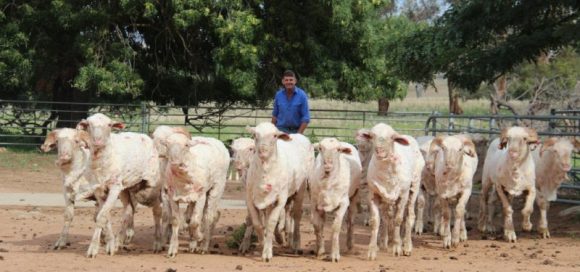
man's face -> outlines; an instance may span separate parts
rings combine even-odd
[[[284,76],[282,80],[282,84],[283,84],[286,90],[293,90],[296,84],[296,78],[291,76]]]

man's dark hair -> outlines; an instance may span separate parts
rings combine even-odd
[[[285,70],[283,74],[283,77],[292,77],[296,78],[294,71],[290,70]]]

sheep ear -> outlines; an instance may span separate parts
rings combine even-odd
[[[88,127],[88,125],[89,125],[87,120],[85,119],[83,119],[77,124],[76,129],[79,130],[84,130],[86,131]]]
[[[475,144],[470,139],[466,139],[463,141],[464,147],[464,153],[471,157],[476,157],[477,154]]]
[[[396,133],[393,137],[393,140],[398,143],[402,145],[407,146],[409,145],[409,141],[404,137],[397,134]]]
[[[83,130],[79,130],[77,133],[77,134],[81,147],[86,148],[88,148],[90,145],[90,139],[89,134],[85,131]]]
[[[320,146],[320,144],[319,143],[315,143],[312,145],[314,150],[317,152],[319,152]]]
[[[352,149],[349,147],[339,147],[338,151],[345,154],[350,154],[348,155],[352,154]]]
[[[203,140],[197,139],[193,139],[195,140],[189,140],[187,144],[188,147],[192,147],[200,144],[207,144],[205,145],[209,144],[209,143]]]
[[[277,134],[277,138],[285,141],[290,141],[291,139],[290,135],[286,133],[282,132],[279,132],[279,134]]]
[[[429,150],[427,153],[429,154],[433,152],[438,148],[440,148],[442,146],[443,138],[442,136],[437,136],[436,138],[432,140],[430,145]]]
[[[538,135],[535,129],[531,128],[524,128],[528,135],[528,138],[527,143],[530,144],[536,144],[536,145],[540,143]]]
[[[118,130],[121,130],[125,128],[125,124],[121,122],[116,122],[112,123],[111,127]]]
[[[361,129],[356,133],[355,138],[359,140],[370,140],[372,137],[370,131],[367,129]]]
[[[181,134],[186,136],[188,139],[192,137],[190,132],[186,129],[182,127],[173,127],[172,130],[175,133]]]
[[[574,150],[575,153],[580,153],[580,140],[579,140],[576,138],[574,138],[572,142],[573,142]]]
[[[504,149],[506,147],[508,139],[508,129],[510,128],[503,128],[501,131],[500,136],[500,140],[499,149]]]
[[[43,144],[40,148],[43,152],[48,152],[54,148],[56,146],[57,138],[56,136],[58,132],[58,130],[53,130],[47,135],[45,140]]]

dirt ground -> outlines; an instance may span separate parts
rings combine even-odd
[[[345,238],[341,236],[342,259],[339,263],[318,260],[313,253],[315,239],[307,210],[301,222],[302,254],[293,254],[275,245],[275,254],[272,263],[262,263],[259,247],[254,253],[242,256],[226,246],[226,241],[244,221],[247,212],[240,210],[223,210],[215,232],[210,254],[202,255],[187,253],[187,235],[180,235],[180,252],[175,259],[167,259],[164,254],[152,253],[153,227],[151,211],[139,206],[135,221],[136,234],[133,243],[113,256],[104,255],[104,246],[96,259],[87,259],[85,253],[93,232],[92,208],[77,208],[70,234],[70,246],[57,252],[50,248],[57,239],[62,227],[62,208],[54,207],[14,206],[0,206],[0,271],[94,271],[98,270],[119,271],[267,271],[489,271],[580,271],[580,216],[559,217],[557,212],[571,206],[565,205],[553,205],[550,214],[551,239],[540,239],[536,233],[524,233],[518,231],[518,243],[510,244],[500,239],[482,240],[475,226],[475,219],[468,219],[469,240],[455,249],[449,250],[442,249],[442,241],[434,235],[428,234],[413,237],[414,249],[411,257],[393,257],[390,250],[381,250],[376,261],[366,261],[366,254],[369,237],[369,228],[362,225],[362,216],[358,215],[355,233],[355,249],[351,252],[345,252]],[[49,164],[39,166],[34,171],[0,167],[0,193],[32,192],[61,193],[61,187],[58,172]],[[229,199],[243,199],[241,183],[230,182],[223,197]],[[472,196],[469,209],[474,217],[477,212],[477,196]],[[329,233],[330,228],[328,223],[326,229],[326,251],[330,252]],[[517,211],[515,218],[517,230],[522,230],[519,224],[521,217]],[[114,216],[117,227],[120,209],[115,209]],[[532,223],[537,223],[537,208]]]

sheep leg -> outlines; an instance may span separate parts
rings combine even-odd
[[[417,218],[415,223],[414,230],[415,234],[420,235],[421,235],[423,231],[423,227],[424,211],[426,203],[425,197],[425,193],[422,189],[418,195],[417,202]]]
[[[463,191],[457,202],[455,209],[455,215],[454,222],[453,231],[451,239],[451,247],[457,247],[460,241],[460,234],[463,230],[465,218],[465,212],[467,203],[471,194],[471,190],[468,189]]]
[[[538,226],[538,231],[542,236],[542,238],[547,239],[545,238],[550,238],[550,233],[548,227],[547,214],[547,210],[548,212],[551,203],[540,195],[535,199],[540,210],[540,216]]]
[[[291,236],[293,239],[288,241],[292,249],[297,252],[301,245],[300,224],[302,216],[303,199],[305,194],[306,182],[303,182],[295,197],[294,198],[292,210],[292,218],[293,232]]]
[[[407,203],[409,198],[409,192],[402,194],[396,204],[396,211],[394,220],[393,241],[393,245],[392,247],[394,256],[398,256],[402,255],[401,231],[401,226],[404,219],[405,211],[407,207]]]
[[[168,195],[170,207],[171,223],[171,236],[168,249],[167,257],[172,258],[176,256],[178,251],[179,244],[179,240],[178,238],[179,234],[179,230],[181,219],[179,204],[177,201],[173,200],[172,194]]]
[[[522,212],[522,229],[527,232],[531,231],[532,229],[532,224],[530,218],[533,211],[533,207],[534,201],[536,197],[536,189],[533,185],[528,191],[524,207],[521,212]]]
[[[354,245],[353,241],[354,235],[354,217],[357,212],[358,208],[356,205],[352,205],[352,203],[351,203],[348,208],[347,213],[347,217],[346,221],[347,225],[347,241],[346,239],[347,248],[349,251],[353,249],[353,245]],[[356,194],[353,198],[354,199],[358,199],[358,190]],[[359,200],[355,202],[359,203]]]
[[[513,224],[513,210],[510,202],[506,194],[501,185],[496,185],[496,191],[502,203],[503,208],[504,226],[504,238],[509,242],[516,242],[517,237],[516,236]]]
[[[318,210],[315,207],[315,205],[313,205],[312,214],[312,223],[314,228],[316,239],[316,252],[317,256],[319,259],[324,257],[325,250],[324,243],[324,232],[323,234],[326,214],[324,211]],[[312,202],[315,203],[317,202]]]
[[[442,221],[441,223],[443,231],[442,233],[443,243],[443,247],[448,250],[451,246],[451,240],[450,221],[451,213],[448,200],[444,198],[439,198],[440,206],[442,214]]]
[[[389,232],[392,231],[392,222],[390,219],[394,217],[392,213],[393,212],[391,204],[382,203],[380,209],[380,215],[381,220],[379,226],[379,232],[378,243],[379,249],[387,249],[388,244],[389,240]]]
[[[245,230],[243,238],[238,249],[241,253],[245,248],[246,252],[247,250],[250,246],[251,242],[251,236],[253,232],[254,228],[253,228],[251,216],[249,214],[246,216],[245,225]]]
[[[64,191],[65,189],[64,197],[65,201],[64,220],[64,225],[61,233],[59,238],[54,245],[52,249],[61,249],[67,246],[68,242],[68,237],[69,229],[74,217],[74,211],[75,193],[73,188],[69,186],[65,186]]]
[[[162,205],[162,230],[163,228],[162,246],[166,245],[169,241],[171,238],[171,227],[172,229],[171,220],[171,206],[169,198],[165,189],[164,190],[163,188],[161,197]]]
[[[203,231],[204,225],[203,219],[204,215],[204,211],[206,207],[206,202],[207,196],[204,194],[202,194],[195,203],[193,210],[193,214],[191,216],[189,226],[189,236],[190,234],[189,251],[192,253],[199,253],[203,254],[207,253],[203,251],[203,248],[198,248],[198,243],[202,241],[203,237]]]
[[[335,213],[335,217],[332,226],[332,238],[331,261],[334,262],[338,262],[340,259],[340,242],[339,238],[344,217],[349,205],[348,197],[339,203],[339,207]]]
[[[376,260],[378,250],[379,250],[377,243],[378,238],[379,226],[381,220],[379,210],[380,201],[379,196],[372,192],[369,192],[370,197],[369,202],[369,209],[370,215],[369,222],[371,229],[371,234],[367,256],[368,260]]]
[[[478,223],[478,227],[479,231],[483,234],[490,233],[495,233],[495,228],[493,224],[494,204],[492,200],[495,200],[495,193],[493,189],[493,183],[489,180],[482,180],[482,188],[480,196],[479,217]]]
[[[412,241],[411,237],[415,221],[415,206],[417,199],[418,195],[420,192],[419,184],[419,180],[417,178],[412,184],[410,189],[408,202],[407,205],[407,214],[405,228],[405,235],[403,243],[403,256],[410,256],[413,248]]]
[[[120,193],[119,198],[124,206],[123,213],[123,217],[121,227],[119,232],[117,236],[117,246],[126,245],[130,242],[128,236],[130,227],[129,226],[131,221],[133,221],[134,207],[129,194],[129,191],[125,190]]]
[[[201,248],[202,252],[208,252],[212,233],[219,218],[219,201],[223,193],[225,182],[224,182],[218,187],[214,187],[210,192],[207,201],[206,207],[204,213],[204,240]]]
[[[433,233],[440,236],[443,236],[443,232],[442,215],[440,203],[440,202],[436,196],[430,196],[431,200],[433,204],[432,206],[433,222]]]
[[[152,211],[154,220],[155,230],[155,240],[153,244],[153,252],[155,253],[162,252],[164,243],[163,238],[163,231],[164,229],[162,225],[163,217],[163,210],[162,203],[158,200],[156,200],[152,207]]]
[[[273,256],[272,240],[273,240],[274,231],[278,222],[280,217],[280,213],[284,213],[284,208],[286,205],[286,201],[288,197],[287,195],[281,194],[278,198],[277,204],[270,212],[267,217],[266,228],[264,234],[264,243],[262,256],[262,260],[266,262],[270,262]]]
[[[263,238],[263,229],[259,214],[255,206],[251,202],[247,202],[247,207],[248,213],[246,221],[248,224],[248,218],[250,219],[249,221],[252,225],[252,226],[261,242]],[[247,226],[243,241],[240,245],[239,251],[243,254],[247,253],[250,247],[251,243],[251,232],[248,233],[249,224]],[[251,199],[250,197],[246,199]]]
[[[107,224],[110,220],[110,211],[114,206],[115,202],[122,190],[122,186],[119,181],[114,183],[110,186],[106,201],[104,202],[99,211],[96,218],[96,226],[91,242],[87,251],[87,257],[92,258],[96,257],[99,250],[101,234],[104,227],[108,229],[111,227]],[[114,234],[110,233],[108,239],[106,248],[109,255],[114,255],[115,251],[115,239]]]

